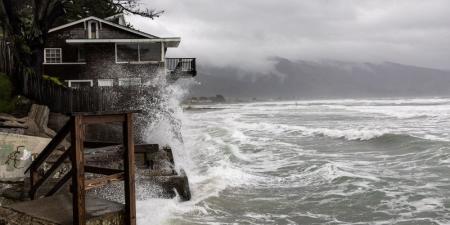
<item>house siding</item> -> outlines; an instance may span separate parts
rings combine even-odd
[[[102,29],[100,30],[99,37],[101,39],[137,39],[146,38],[146,37],[128,32],[117,28],[103,23],[102,25]]]
[[[66,39],[87,39],[88,35],[83,23],[81,23],[50,33],[48,37],[46,48],[62,48],[62,59],[63,63],[69,63],[78,62],[78,48],[84,48],[85,57],[86,63],[73,65],[63,64],[58,65],[52,64],[44,64],[44,74],[58,77],[63,80],[94,79],[114,78],[113,79],[128,77],[142,77],[144,82],[157,74],[158,69],[164,69],[164,63],[152,64],[117,64],[115,61],[115,43],[109,43],[84,44],[76,45],[70,45],[66,43]],[[102,27],[99,31],[99,39],[130,39],[143,38],[142,36],[125,31],[103,23]]]
[[[150,64],[127,64],[129,63],[119,64],[115,63],[115,46],[112,42],[107,44],[90,44],[84,45],[85,51],[86,64],[76,65],[68,65],[64,64],[58,65],[44,65],[44,73],[51,76],[55,76],[61,78],[62,80],[85,79],[126,78],[127,77],[141,77],[144,79],[150,79],[156,75],[158,69],[164,69],[164,63]],[[63,48],[63,59],[65,52],[66,48]]]

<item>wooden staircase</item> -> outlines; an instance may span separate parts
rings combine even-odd
[[[30,204],[34,201],[38,201],[43,198],[51,197],[57,193],[70,181],[73,217],[72,220],[74,225],[86,225],[86,191],[88,190],[106,185],[112,182],[124,181],[125,198],[124,217],[124,224],[131,225],[136,225],[135,180],[135,156],[133,130],[133,121],[132,114],[137,111],[128,111],[126,112],[105,112],[83,113],[72,113],[69,121],[64,125],[53,139],[31,164],[27,171],[30,171],[30,189],[29,194],[31,199]],[[102,123],[121,123],[123,132],[123,165],[123,170],[86,165],[84,157],[85,126],[92,124],[100,124]],[[48,180],[53,178],[55,173],[66,161],[70,161],[71,168],[62,176],[50,190],[45,193],[40,193],[39,190]],[[49,169],[43,172],[42,167],[52,154],[53,156],[58,146],[70,134],[71,143],[70,147],[59,156]],[[97,174],[96,178],[86,179],[85,173]]]

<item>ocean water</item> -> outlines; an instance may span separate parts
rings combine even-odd
[[[183,141],[175,144],[175,160],[179,168],[184,168],[189,176],[193,199],[187,203],[176,200],[149,199],[138,201],[138,224],[399,224],[450,224],[450,98],[431,98],[427,99],[391,99],[295,101],[208,105],[199,105],[183,112],[181,116]]]

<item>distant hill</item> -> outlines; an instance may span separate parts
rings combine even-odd
[[[388,62],[378,64],[372,63],[360,63],[333,61],[314,62],[306,61],[293,61],[282,58],[276,58],[275,73],[244,75],[238,69],[229,67],[225,68],[207,67],[201,68],[196,79],[201,82],[201,86],[193,88],[192,96],[210,96],[218,93],[232,97],[308,98],[347,97],[382,97],[405,96],[450,96],[450,71],[419,67]]]

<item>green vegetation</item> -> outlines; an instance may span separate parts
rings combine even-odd
[[[16,101],[12,99],[12,84],[7,75],[3,74],[5,73],[0,73],[0,113],[8,113],[14,110],[15,102]]]
[[[43,75],[43,79],[46,80],[48,80],[52,82],[57,85],[64,86],[65,86],[63,82],[57,77],[53,77],[48,75]]]

